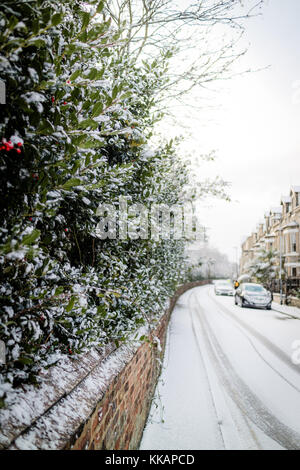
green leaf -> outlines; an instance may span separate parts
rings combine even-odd
[[[98,70],[96,68],[92,68],[89,73],[87,77],[88,79],[93,80],[97,77]]]
[[[78,335],[81,335],[87,331],[86,329],[81,329],[77,331],[76,334],[76,335],[80,336]]]
[[[51,19],[51,22],[53,26],[57,26],[61,22],[63,18],[63,14],[61,13],[57,13],[53,15]]]
[[[22,245],[30,245],[34,243],[39,237],[41,232],[37,229],[35,229],[29,234],[24,236],[21,242]]]
[[[58,296],[64,292],[64,287],[62,286],[60,286],[56,288],[55,292],[55,296]]]
[[[94,117],[98,116],[102,113],[103,109],[103,104],[102,102],[98,102],[98,104],[97,102],[93,108],[92,113],[92,117]]]
[[[90,128],[94,130],[98,128],[99,127],[99,123],[90,118],[84,120],[79,123],[79,128],[81,129],[85,129]]]
[[[102,1],[101,0],[97,7],[97,13],[101,13],[104,7],[104,2]]]
[[[120,99],[123,100],[124,100],[132,96],[132,92],[129,91],[121,95]]]
[[[114,101],[117,96],[119,91],[119,90],[118,86],[115,86],[112,91],[112,98]]]
[[[80,75],[81,71],[80,69],[78,70],[77,70],[71,74],[70,79],[72,81],[73,81]]]
[[[101,142],[97,140],[93,139],[86,139],[86,140],[82,142],[79,144],[78,145],[79,148],[88,149],[92,148],[95,149],[105,146],[105,142]],[[91,162],[86,160],[85,165],[86,166]],[[91,157],[86,157],[89,158]]]
[[[39,22],[38,18],[35,18],[32,23],[31,29],[32,27],[32,31],[36,36],[38,33],[40,28],[39,23]]]
[[[81,16],[82,16],[82,29],[84,29],[89,25],[90,21],[90,14],[87,12],[83,12]]]
[[[62,189],[67,190],[68,190],[72,188],[81,184],[81,180],[78,178],[72,178],[70,179],[62,185]]]
[[[18,360],[17,361],[23,364],[29,365],[33,363],[34,362],[32,358],[23,356],[23,357],[18,358]]]
[[[73,309],[76,299],[76,296],[72,296],[66,308],[66,311],[69,312]]]
[[[36,39],[33,39],[29,41],[30,45],[37,46],[35,47],[41,48],[39,47],[44,47],[46,43],[44,42],[46,41],[40,38]]]
[[[112,291],[110,292],[108,293],[112,295],[113,295],[118,298],[122,297],[120,296],[122,295],[118,292]]]
[[[41,123],[37,130],[38,133],[44,134],[48,135],[53,133],[55,130],[53,125],[52,124],[48,119],[44,119]]]

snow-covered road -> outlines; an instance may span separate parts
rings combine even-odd
[[[188,450],[197,449],[300,449],[300,365],[293,364],[292,357],[294,340],[300,340],[300,321],[275,311],[241,308],[235,305],[232,297],[216,297],[211,286],[194,288],[181,296],[173,312],[169,327],[164,365],[141,444],[140,449]]]

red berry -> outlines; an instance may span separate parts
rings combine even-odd
[[[14,148],[14,146],[11,141],[7,141],[9,142],[5,142],[5,144],[4,144],[6,148],[7,151],[9,151]]]
[[[72,82],[69,80],[67,80],[67,83],[70,84]]]
[[[22,147],[24,145],[20,142],[18,142],[17,145],[18,147]]]
[[[55,97],[53,95],[51,98],[52,103],[56,102],[55,101]]]
[[[33,218],[31,217],[29,217],[29,221],[33,221]]]
[[[65,232],[68,232],[69,229],[67,228],[65,228]]]
[[[65,101],[62,103],[65,105],[68,103]]]
[[[68,349],[69,354],[72,354],[72,350],[70,349]]]
[[[16,149],[16,151],[19,155],[21,152],[21,150],[20,149]]]

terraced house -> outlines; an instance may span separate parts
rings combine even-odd
[[[277,265],[276,278],[273,283],[274,291],[278,291],[279,287],[279,278],[281,278],[284,286],[284,293],[287,294],[291,291],[299,290],[300,284],[300,186],[292,186],[288,196],[282,196],[279,207],[274,207],[265,213],[264,219],[259,222],[257,226],[257,230],[250,235],[248,237],[242,245],[242,253],[240,263],[240,272],[245,275],[249,267],[255,260],[261,250],[272,251],[276,252],[276,259],[275,264]]]

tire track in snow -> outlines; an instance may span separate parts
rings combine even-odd
[[[280,421],[273,415],[263,403],[251,390],[235,371],[228,358],[223,351],[218,341],[205,317],[205,313],[200,305],[196,295],[192,295],[196,300],[197,308],[193,310],[197,313],[197,318],[201,326],[202,332],[206,347],[212,363],[222,384],[226,389],[233,400],[242,413],[244,415],[269,437],[288,450],[300,450],[300,435]]]
[[[236,323],[240,324],[243,328],[247,330],[257,339],[268,349],[290,368],[295,372],[299,373],[299,365],[294,364],[291,360],[290,356],[268,339],[268,338],[251,326],[246,322],[238,317],[234,314],[222,304],[212,297],[207,293],[208,297],[215,303],[218,305],[218,306],[226,315],[231,317]]]
[[[239,420],[240,421],[242,417],[243,425],[237,423],[228,405],[224,395],[219,389],[217,376],[214,372],[214,370],[211,366],[211,361],[204,352],[205,352],[201,346],[201,342],[198,336],[200,331],[196,327],[193,314],[193,309],[189,307],[189,311],[195,340],[197,344],[199,353],[202,359],[206,372],[207,381],[214,407],[220,433],[221,433],[224,447],[224,450],[232,450],[237,448],[241,442],[239,434],[242,426],[244,432],[245,425],[249,431],[251,443],[249,443],[249,436],[245,440],[247,450],[255,448],[261,450],[261,447],[254,432],[250,426],[247,418],[240,413]],[[238,434],[233,442],[232,439],[232,434]],[[226,421],[227,429],[223,429],[224,421]],[[228,437],[228,424],[231,429]]]
[[[260,358],[283,380],[289,385],[293,388],[300,394],[300,389],[289,380],[265,358],[262,354],[257,348],[253,342],[251,338],[244,330],[248,330],[261,343],[270,351],[278,357],[282,361],[292,369],[298,373],[299,373],[299,367],[294,365],[289,357],[289,362],[287,362],[288,356],[279,348],[270,341],[264,336],[259,333],[254,329],[252,327],[246,328],[246,326],[242,325],[243,321],[239,321],[239,319],[233,314],[229,315],[230,311],[219,302],[209,295],[208,291],[207,293],[208,297],[217,304],[221,311],[222,315],[226,316],[226,317],[230,316],[230,320],[235,327],[243,334]],[[268,347],[269,343],[274,346],[272,348]],[[261,340],[260,336],[266,340],[264,341]],[[280,354],[276,353],[276,351],[280,351]],[[286,358],[283,361],[282,357]],[[255,331],[258,334],[254,334]],[[239,326],[241,324],[242,328]]]

